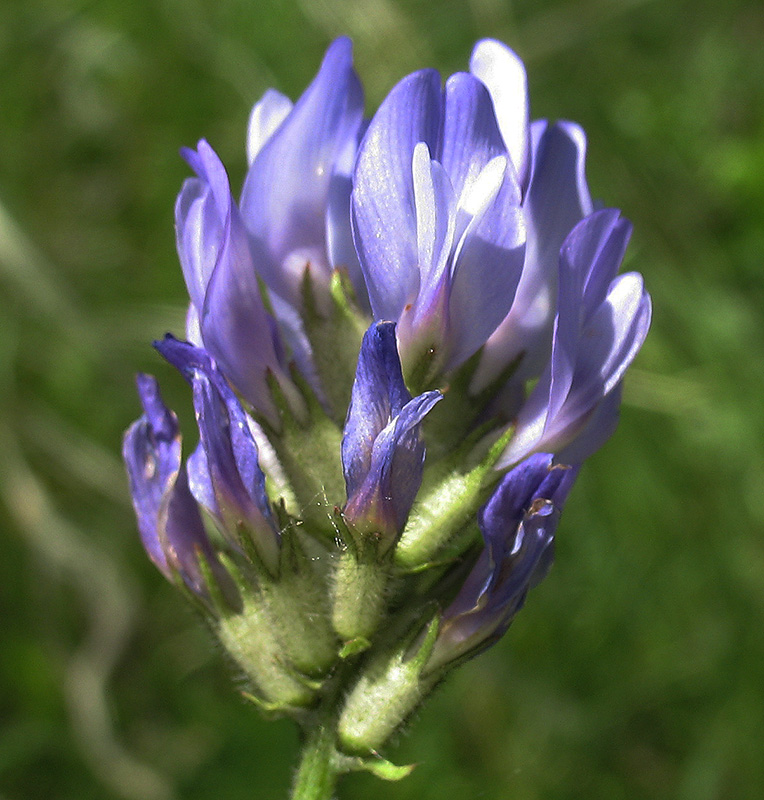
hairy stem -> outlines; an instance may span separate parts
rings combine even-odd
[[[334,790],[338,775],[335,762],[335,751],[334,730],[330,719],[320,722],[308,732],[304,742],[300,763],[296,772],[290,800],[332,800]]]

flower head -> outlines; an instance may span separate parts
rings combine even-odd
[[[348,39],[331,44],[313,82],[295,102],[272,89],[250,111],[244,186],[238,203],[222,163],[205,139],[182,153],[193,171],[176,200],[177,248],[190,299],[185,342],[168,335],[155,346],[191,385],[199,442],[184,462],[177,418],[163,404],[154,378],[137,379],[143,414],[125,435],[124,455],[143,545],[161,571],[199,597],[221,642],[251,680],[253,700],[270,712],[337,721],[334,763],[393,774],[376,759],[377,752],[446,672],[499,639],[551,563],[554,537],[564,502],[584,460],[606,441],[617,421],[622,382],[649,329],[651,305],[640,274],[618,274],[632,227],[616,209],[594,210],[585,178],[585,135],[574,122],[531,122],[525,68],[516,53],[493,39],[476,44],[467,71],[442,79],[433,69],[414,72],[396,85],[367,124]]]

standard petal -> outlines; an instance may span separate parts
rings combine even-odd
[[[445,107],[443,136],[440,151],[434,155],[443,165],[450,178],[455,195],[460,198],[468,191],[489,162],[498,156],[507,156],[507,150],[500,134],[490,96],[483,83],[469,73],[455,73],[446,81],[444,96]]]
[[[485,84],[490,93],[501,133],[523,189],[527,186],[529,173],[530,150],[529,131],[529,104],[527,86],[527,75],[522,61],[509,47],[498,41],[486,39],[478,42],[473,50],[470,62],[470,71]]]
[[[310,267],[312,275],[322,283],[328,283],[330,268],[327,257],[326,220],[329,191],[336,161],[344,151],[349,141],[355,139],[363,114],[363,95],[360,83],[352,67],[352,46],[348,39],[340,38],[329,47],[317,76],[254,159],[247,173],[241,200],[242,215],[251,234],[263,243],[270,257],[258,264],[259,271],[268,286],[295,307],[301,306],[300,288],[306,267]]]
[[[370,313],[368,294],[353,240],[351,220],[351,207],[352,175],[358,147],[361,137],[360,130],[358,136],[348,140],[345,150],[338,157],[329,188],[326,222],[326,237],[330,266],[334,269],[344,270],[348,273],[355,292],[357,302],[363,311]],[[362,124],[361,131],[366,129]]]
[[[548,250],[556,255],[567,234],[580,219],[592,213],[593,206],[585,175],[586,137],[582,127],[566,120],[553,123],[540,119],[531,126],[533,154],[532,161],[533,168],[526,204],[543,251]]]
[[[219,218],[224,219],[229,203],[230,188],[227,174],[221,160],[206,140],[202,139],[198,142],[196,151],[189,148],[182,148],[181,154],[196,173],[200,180],[208,186],[211,192],[218,211]]]
[[[293,108],[293,103],[288,97],[274,89],[268,89],[253,107],[250,113],[248,124],[246,148],[247,152],[247,162],[250,166],[252,162],[267,141],[271,137]]]
[[[628,220],[620,216],[620,211],[616,209],[604,209],[592,213],[575,226],[564,242],[560,251],[561,267],[579,275],[582,289],[581,308],[584,316],[589,316],[604,300],[621,264],[631,234],[632,226]]]
[[[266,370],[282,377],[275,326],[263,306],[255,265],[257,259],[230,191],[227,175],[220,160],[206,142],[200,141],[197,151],[185,151],[186,157],[199,176],[186,182],[176,205],[178,247],[192,301],[187,320],[188,331],[197,344],[203,344],[217,360],[249,402],[271,418],[276,414],[265,383]]]
[[[416,213],[412,168],[414,149],[419,142],[425,142],[432,153],[438,152],[443,104],[439,74],[432,70],[424,70],[408,76],[393,88],[374,116],[359,149],[354,175],[354,185],[351,203],[354,238],[365,280],[368,288],[372,311],[377,319],[397,319],[405,305],[413,299],[418,288]]]
[[[205,140],[198,142],[198,151],[183,149],[181,153],[197,174],[196,178],[186,179],[175,204],[176,240],[177,249],[187,287],[192,301],[201,314],[206,288],[224,244],[224,231],[231,201],[227,174],[220,160]]]
[[[267,373],[275,374],[281,381],[286,380],[277,352],[279,348],[278,334],[272,319],[264,307],[255,270],[250,241],[246,235],[237,210],[232,203],[224,235],[224,244],[209,282],[201,318],[201,332],[204,345],[249,403],[270,419],[275,419],[276,415],[266,378]]]
[[[199,313],[193,302],[189,303],[189,305],[186,316],[186,324],[185,326],[186,340],[192,344],[199,347],[203,346]]]

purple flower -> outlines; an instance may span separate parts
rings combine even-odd
[[[251,115],[247,142],[249,165],[241,198],[242,216],[252,237],[262,248],[263,254],[257,265],[258,273],[276,296],[294,309],[302,308],[301,287],[306,270],[320,293],[327,290],[332,270],[341,266],[348,271],[362,297],[364,291],[350,237],[349,211],[350,193],[350,172],[355,156],[363,115],[363,93],[360,82],[352,66],[352,45],[348,38],[339,38],[329,47],[317,76],[295,105],[278,92],[268,91],[254,108]]]
[[[393,323],[378,323],[370,327],[363,339],[342,442],[342,459],[348,498],[343,513],[345,520],[361,534],[372,534],[389,545],[393,543],[403,528],[421,482],[425,450],[420,430],[421,422],[442,396],[439,391],[429,391],[413,399],[405,385],[396,346],[395,327]]]
[[[162,341],[156,343],[156,347],[168,361],[178,368],[192,386],[195,411],[200,434],[200,444],[188,460],[188,468],[191,491],[198,502],[219,521],[222,533],[236,546],[252,544],[260,557],[274,572],[278,564],[279,537],[265,489],[265,476],[259,465],[258,450],[253,433],[254,423],[246,413],[223,375],[205,350],[175,339],[169,335]],[[241,541],[240,536],[247,536],[249,540]]]
[[[529,122],[527,84],[523,63],[507,46],[486,39],[475,46],[470,65],[472,74],[453,74],[441,90],[438,73],[426,70],[409,75],[393,89],[370,123],[355,165],[352,210],[355,239],[375,318],[395,320],[404,372],[418,385],[428,386],[482,348],[469,390],[475,396],[493,384],[511,364],[514,372],[490,411],[516,420],[516,432],[497,466],[505,469],[535,451],[552,450],[579,463],[607,438],[617,419],[619,381],[643,343],[649,325],[650,301],[637,274],[616,277],[631,226],[614,211],[593,212],[584,173],[585,135],[574,123]],[[539,383],[526,401],[525,384],[536,379]]]
[[[187,339],[206,348],[243,396],[274,425],[277,415],[267,383],[268,375],[276,379],[282,391],[295,403],[295,390],[288,373],[285,350],[287,346],[307,379],[320,391],[300,317],[303,278],[309,274],[317,303],[327,311],[329,279],[335,267],[347,270],[363,305],[366,297],[350,232],[350,171],[357,147],[363,108],[363,92],[352,66],[351,42],[343,38],[332,43],[316,78],[295,105],[280,93],[270,89],[251,111],[247,145],[249,165],[239,208],[232,196],[225,168],[204,139],[195,150],[182,151],[197,176],[186,181],[176,203],[177,248],[191,299],[187,327]],[[279,323],[264,309],[262,280],[269,293],[268,299]]]
[[[238,208],[233,199],[224,167],[207,142],[201,140],[196,151],[184,149],[184,155],[198,176],[185,181],[176,204],[176,225],[177,247],[191,301],[187,321],[187,335],[190,340],[207,349],[246,398],[268,418],[275,421],[276,413],[267,385],[267,374],[274,375],[285,388],[291,383],[283,367],[282,345],[273,320],[264,307],[258,283],[257,265],[263,261],[262,247],[248,236]]]
[[[548,353],[548,341],[555,314],[558,262],[560,249],[567,235],[578,222],[593,211],[584,171],[586,140],[583,130],[574,123],[539,120],[529,124],[529,105],[525,68],[520,58],[503,43],[493,40],[482,40],[475,45],[470,62],[470,69],[486,86],[492,98],[500,130],[519,174],[523,191],[522,208],[527,237],[525,259],[518,287],[508,314],[487,340],[473,384],[474,391],[483,389],[509,365],[521,359],[519,373],[527,379],[542,370]]]
[[[507,474],[479,514],[479,526],[485,542],[485,547],[456,597],[442,615],[438,634],[427,668],[433,670],[466,656],[471,656],[488,647],[505,633],[515,615],[523,605],[528,590],[543,579],[552,561],[554,535],[562,507],[576,477],[577,470],[562,466],[553,466],[553,456],[540,453],[530,457]]]
[[[438,73],[430,69],[409,75],[393,89],[371,121],[360,148],[354,174],[352,209],[355,239],[375,318],[398,320],[398,338],[404,365],[411,369],[423,358],[431,358],[439,371],[451,369],[476,352],[509,311],[522,269],[525,245],[525,226],[520,209],[521,193],[516,170],[499,131],[489,93],[480,80],[469,74],[453,74],[442,90]]]
[[[212,569],[221,570],[208,540],[198,508],[190,492],[186,470],[181,461],[181,440],[176,416],[163,404],[156,381],[153,377],[141,374],[137,378],[137,386],[144,413],[126,432],[123,445],[123,456],[127,468],[134,507],[143,544],[150,558],[167,577],[172,579],[174,573],[178,573],[189,588],[201,595],[206,595],[206,590],[198,562],[199,557],[205,558]]]
[[[550,359],[535,388],[518,413],[514,435],[497,466],[506,467],[537,450],[553,450],[568,460],[579,462],[592,453],[612,431],[617,420],[618,388],[626,370],[639,350],[649,329],[651,305],[640,275],[634,272],[616,276],[632,227],[617,211],[608,209],[594,213],[580,222],[566,239],[560,255],[558,300]],[[597,425],[587,425],[595,416]],[[566,452],[568,446],[576,448]]]

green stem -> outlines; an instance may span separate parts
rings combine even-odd
[[[301,760],[296,773],[290,800],[332,800],[334,789],[336,785],[338,774],[335,763],[335,748],[333,725],[320,723],[307,734],[301,756]]]

